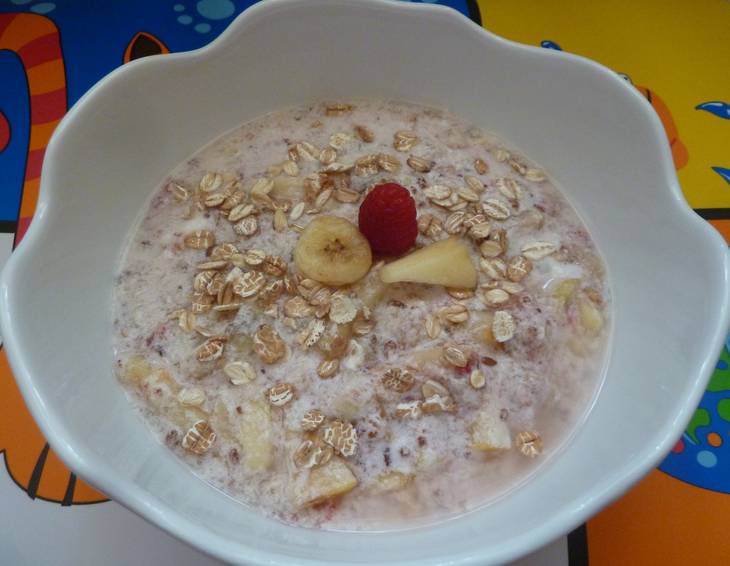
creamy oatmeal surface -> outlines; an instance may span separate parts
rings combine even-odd
[[[493,137],[442,110],[377,100],[298,107],[265,116],[227,133],[174,170],[155,193],[124,250],[114,300],[114,327],[117,375],[156,436],[205,479],[237,499],[287,523],[334,529],[384,529],[427,523],[473,509],[517,487],[579,427],[601,380],[606,348],[610,299],[602,261],[583,223],[540,168]],[[417,261],[388,267],[394,258],[373,257],[360,281],[336,287],[305,276],[297,265],[321,262],[324,270],[333,265],[326,256],[295,257],[294,251],[310,222],[333,215],[358,225],[358,210],[369,189],[384,182],[396,182],[411,191],[418,213]],[[476,268],[476,286],[464,289],[428,284]],[[342,254],[362,245],[360,233],[357,240],[342,240]],[[410,274],[421,283],[400,282]]]

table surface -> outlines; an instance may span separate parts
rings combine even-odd
[[[596,2],[521,0],[438,0],[431,2],[453,7],[497,34],[526,44],[580,54],[595,60],[622,74],[647,98],[664,125],[682,187],[689,204],[730,240],[730,74],[727,70],[730,57],[730,3],[726,0],[662,0]],[[22,238],[35,209],[42,159],[48,139],[63,113],[92,85],[115,67],[142,56],[193,49],[212,41],[251,0],[80,1],[0,0],[0,267]],[[705,395],[684,435],[663,463],[623,497],[579,529],[518,563],[522,565],[645,565],[726,564],[730,555],[730,386],[730,344],[728,340]],[[3,353],[0,349],[0,452],[6,466],[0,469],[0,508],[7,511],[0,514],[0,564],[52,564],[57,565],[116,564],[197,565],[217,563],[156,529],[90,487],[64,467],[43,439],[25,408]]]

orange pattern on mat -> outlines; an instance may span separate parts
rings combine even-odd
[[[0,350],[0,452],[4,452],[6,466],[11,477],[29,496],[55,502],[69,504],[90,503],[103,501],[107,498],[81,481],[73,479],[70,472],[52,451],[48,451],[43,467],[39,469],[38,464],[46,445],[46,441],[27,409],[11,372],[4,350]],[[35,470],[38,481],[35,486],[32,480]]]
[[[730,220],[724,219],[720,219],[718,220],[709,220],[710,224],[716,228],[730,245]]]
[[[26,72],[31,119],[28,159],[26,166],[20,219],[30,219],[36,207],[40,177],[40,164],[50,137],[66,110],[66,77],[58,30],[50,19],[36,14],[19,13],[15,14],[0,14],[0,50],[8,50],[18,54]],[[4,350],[0,350],[0,453],[4,453],[6,468],[16,484],[32,498],[37,498],[68,505],[106,501],[106,497],[76,478],[50,449],[27,409],[10,370]]]
[[[655,470],[630,492],[598,515],[588,523],[589,559],[590,566],[689,566],[699,564],[709,566],[730,564],[730,537],[727,530],[730,525],[730,496],[694,487]]]
[[[17,54],[25,70],[28,82],[31,123],[29,145],[31,149],[26,165],[23,193],[25,198],[22,206],[21,217],[29,217],[32,212],[25,203],[28,198],[34,208],[37,197],[42,157],[53,130],[66,111],[66,83],[65,68],[58,30],[53,22],[47,17],[35,14],[22,13],[14,14],[0,14],[0,50],[7,50]]]
[[[650,103],[659,117],[665,130],[667,137],[669,141],[675,167],[678,170],[685,166],[689,159],[689,153],[684,143],[680,140],[676,125],[669,109],[665,102],[654,92],[646,87],[635,85],[635,87]]]

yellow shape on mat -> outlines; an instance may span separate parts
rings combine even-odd
[[[513,0],[506,2],[478,0],[484,26],[497,34],[516,41],[537,46],[544,40],[554,41],[565,51],[585,56],[601,63],[618,72],[627,74],[635,85],[647,88],[666,104],[676,126],[679,138],[688,150],[688,163],[677,172],[686,197],[693,208],[730,208],[730,184],[710,168],[714,166],[730,168],[730,121],[695,108],[699,104],[710,101],[723,101],[730,104],[730,89],[728,25],[730,18],[730,3],[725,0],[705,0],[694,2],[678,0],[649,1],[619,0],[604,2]]]

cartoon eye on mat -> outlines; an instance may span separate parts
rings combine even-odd
[[[124,52],[123,61],[125,64],[140,58],[153,55],[166,54],[170,52],[166,45],[159,39],[151,33],[140,31],[132,38]]]
[[[50,19],[36,14],[19,13],[15,14],[0,14],[0,51],[7,50],[16,54],[23,66],[26,75],[28,92],[30,130],[23,187],[23,198],[16,242],[20,240],[29,222],[36,203],[42,161],[50,136],[67,109],[66,77],[58,29]],[[68,505],[101,502],[107,499],[81,481],[65,467],[49,447],[25,406],[8,365],[4,351],[0,350],[0,453],[4,453],[5,465],[9,474],[16,484],[31,497]],[[11,126],[4,115],[0,115],[0,150],[8,145],[11,134]]]

